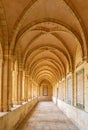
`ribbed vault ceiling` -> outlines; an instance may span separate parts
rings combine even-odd
[[[32,78],[38,83],[45,79],[52,83],[56,83],[59,79],[60,80],[67,75],[66,74],[74,70],[77,46],[80,46],[81,51],[82,55],[83,58],[87,57],[87,37],[88,29],[86,30],[88,26],[88,1],[86,0],[33,0],[2,0],[3,7],[5,12],[6,19],[8,30],[8,37],[10,45],[10,49],[14,55],[18,46],[20,46],[21,53],[22,57],[22,61],[24,66],[29,73],[31,77]]]

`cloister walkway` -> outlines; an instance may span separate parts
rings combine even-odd
[[[67,115],[63,115],[65,114],[57,108],[52,102],[39,102],[38,104],[31,112],[21,124],[17,130],[78,130],[78,128],[65,116]]]

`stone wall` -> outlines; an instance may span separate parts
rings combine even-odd
[[[60,100],[55,98],[54,96],[53,98],[53,102],[56,104],[57,103],[58,108],[62,110],[67,116],[69,118],[78,126],[80,130],[88,130],[88,113],[82,110],[72,106]]]
[[[28,102],[23,105],[19,106],[18,108],[14,109],[10,112],[6,112],[4,115],[0,116],[0,122],[1,126],[0,124],[0,130],[16,130],[14,129],[18,127],[18,126],[25,117],[37,103],[38,102],[37,98],[34,99]]]

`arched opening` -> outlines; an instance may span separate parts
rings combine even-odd
[[[52,99],[52,85],[51,84],[48,80],[44,79],[40,82],[39,87],[39,101],[51,101]]]

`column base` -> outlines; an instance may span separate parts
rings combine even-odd
[[[2,112],[6,112],[11,111],[11,104],[10,106],[8,105],[3,105],[2,108]]]
[[[17,105],[18,103],[18,105],[22,105],[22,101],[18,101]]]
[[[0,105],[0,112],[2,112],[3,108],[2,109],[2,105]]]

